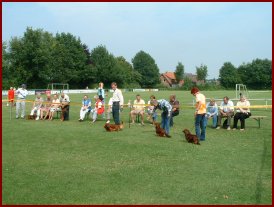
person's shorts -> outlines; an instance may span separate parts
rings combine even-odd
[[[50,108],[50,112],[54,112],[59,108]]]

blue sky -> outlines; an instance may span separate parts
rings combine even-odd
[[[105,45],[110,53],[116,56],[123,56],[130,62],[137,52],[142,50],[150,54],[156,62],[161,72],[174,71],[179,61],[185,66],[185,72],[196,73],[196,66],[203,64],[208,66],[208,78],[218,78],[220,69],[224,62],[229,61],[237,67],[242,63],[250,62],[256,58],[267,58],[272,60],[272,3],[164,3],[91,3],[57,3],[2,3],[2,41],[9,41],[13,36],[22,37],[27,27],[39,28],[54,34],[64,32],[68,32],[78,37],[91,49],[99,45]]]

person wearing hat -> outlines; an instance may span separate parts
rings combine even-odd
[[[196,109],[194,114],[195,118],[195,131],[200,141],[205,141],[206,129],[206,116],[205,118],[206,110],[206,100],[204,95],[200,93],[198,88],[196,87],[195,87],[191,89],[191,94],[196,97]]]
[[[212,118],[213,124],[212,123],[212,128],[216,128],[217,126],[218,111],[218,107],[214,99],[212,98],[211,97],[210,102],[207,103],[206,108],[207,110],[206,117],[205,121],[206,119],[206,127],[207,125],[208,119]]]
[[[19,117],[19,112],[21,109],[21,118],[25,118],[25,104],[26,96],[28,95],[28,91],[26,89],[26,85],[24,84],[22,84],[21,87],[16,90],[17,99],[16,104],[16,119],[20,118]]]

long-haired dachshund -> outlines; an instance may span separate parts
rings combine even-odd
[[[162,128],[161,129],[160,123],[156,123],[158,122],[154,123],[157,136],[164,137],[172,138],[171,137],[171,136],[167,134],[165,130]]]
[[[191,134],[189,130],[188,129],[184,129],[183,131],[185,135],[185,137],[187,141],[187,142],[192,143],[199,145],[200,145],[198,137],[195,135]]]
[[[104,126],[104,127],[106,130],[106,131],[110,132],[117,131],[117,132],[123,129],[124,128],[123,124],[123,120],[119,125],[106,123]]]
[[[37,116],[35,115],[28,115],[27,118],[27,120],[35,120]]]

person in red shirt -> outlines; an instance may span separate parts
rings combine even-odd
[[[8,90],[8,100],[7,105],[8,107],[10,102],[13,107],[13,105],[15,94],[13,88],[14,87],[10,87],[10,90]]]
[[[96,121],[97,117],[97,115],[100,115],[104,113],[104,106],[102,102],[98,96],[99,95],[95,95],[94,97],[95,101],[95,108],[90,111],[91,112],[90,115],[92,118],[92,123],[94,123]]]

